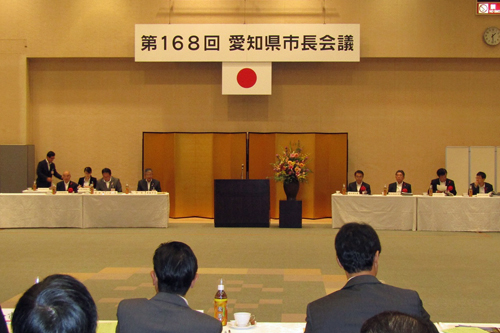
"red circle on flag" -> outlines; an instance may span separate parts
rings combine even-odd
[[[240,86],[244,88],[250,88],[254,86],[257,80],[257,76],[254,70],[253,70],[249,68],[243,68],[238,72],[237,77],[237,81]]]

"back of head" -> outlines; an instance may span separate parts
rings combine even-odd
[[[67,275],[50,275],[41,282],[34,285],[26,291],[17,303],[12,319],[12,328],[14,333],[92,333],[96,332],[97,322],[97,312],[95,303],[87,289],[83,284],[72,277]]]
[[[353,223],[348,223],[342,226],[336,236],[335,241],[335,249],[340,263],[348,273],[357,273],[363,271],[368,271],[372,269],[374,258],[377,251],[381,252],[381,245],[377,234],[373,228],[367,224]]]
[[[399,312],[395,312],[388,311],[376,315],[365,321],[361,329],[361,333],[431,333],[436,331],[430,327],[431,323],[424,323],[421,319]]]
[[[197,270],[198,269],[196,256],[188,245],[181,242],[168,242],[160,245],[155,252],[153,259],[154,270],[158,280],[158,291],[176,294],[184,296],[187,292],[196,276]]]

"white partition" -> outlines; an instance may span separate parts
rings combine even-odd
[[[487,177],[486,181],[494,185],[496,184],[496,146],[471,146],[470,149],[470,183],[474,182],[477,172],[481,171],[486,173]],[[493,189],[497,189],[496,187]]]
[[[448,172],[448,177],[454,181],[457,189],[457,195],[467,192],[469,183],[469,147],[459,147],[461,146],[454,147],[450,147],[446,147],[446,168]]]

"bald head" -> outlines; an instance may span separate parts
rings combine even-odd
[[[69,171],[64,171],[62,175],[62,178],[65,183],[68,183],[70,181],[71,177],[71,175]]]

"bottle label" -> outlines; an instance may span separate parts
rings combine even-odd
[[[215,299],[214,302],[214,317],[221,322],[223,326],[226,326],[227,322],[227,299]]]

